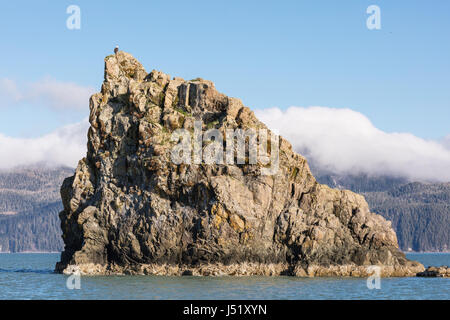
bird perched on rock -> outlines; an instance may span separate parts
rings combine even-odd
[[[119,50],[119,48],[117,45],[114,49],[114,53],[117,54]]]

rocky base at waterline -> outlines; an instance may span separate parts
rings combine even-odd
[[[450,277],[450,268],[447,266],[442,266],[440,267],[427,267],[424,272],[420,272],[416,275],[419,277]]]
[[[368,277],[374,274],[374,270],[367,266],[348,265],[330,266],[312,265],[305,268],[299,266],[293,267],[288,264],[273,264],[247,263],[224,265],[219,263],[215,264],[206,264],[197,266],[187,265],[146,264],[122,266],[114,265],[109,266],[96,264],[73,265],[69,265],[62,272],[66,274],[71,274],[78,273],[82,275],[150,275],[173,276],[277,276],[318,277]],[[380,277],[406,277],[419,276],[424,269],[422,265],[418,263],[413,263],[410,265],[401,267],[387,266],[380,266]]]
[[[384,276],[411,276],[425,269],[421,264],[408,260],[398,247],[397,238],[389,221],[370,211],[364,197],[347,190],[337,190],[318,183],[312,174],[305,158],[293,151],[290,143],[280,136],[275,138],[241,101],[218,92],[211,81],[200,79],[188,80],[175,78],[158,71],[147,73],[139,62],[128,53],[120,52],[105,58],[105,78],[100,92],[91,96],[87,156],[80,161],[74,176],[66,179],[61,189],[64,210],[60,214],[65,249],[55,271],[70,273],[77,269],[83,274],[120,274],[124,273],[178,275],[187,274],[210,275],[218,274],[241,275],[355,276],[366,276],[369,265],[380,265]],[[201,121],[200,154],[208,154],[230,144],[232,159],[241,161],[205,163],[193,160],[176,163],[170,156],[180,142],[172,136],[180,129],[195,134]],[[225,136],[229,129],[238,135],[252,130],[267,133],[257,136],[259,161],[250,163],[250,148],[239,156],[238,136]],[[210,136],[211,130],[219,136]]]

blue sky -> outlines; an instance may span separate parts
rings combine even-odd
[[[324,106],[332,108],[350,108],[367,116],[377,128],[387,132],[408,132],[426,139],[439,139],[450,134],[450,0],[423,1],[415,0],[406,1],[356,0],[334,1],[106,1],[16,1],[2,2],[0,13],[0,30],[2,45],[0,53],[0,78],[12,82],[21,93],[47,79],[52,83],[63,82],[98,91],[103,79],[103,58],[111,53],[116,44],[139,59],[148,71],[155,69],[187,79],[199,77],[213,80],[220,91],[242,99],[245,104],[254,109],[278,107],[283,110],[291,106]],[[80,108],[67,105],[55,106],[44,97],[13,100],[7,88],[0,89],[0,133],[12,137],[34,137],[51,132],[62,126],[80,121],[88,115],[88,100]],[[366,26],[366,8],[373,3],[381,8],[381,30],[368,30]],[[67,8],[72,3],[81,8],[81,30],[66,29]]]

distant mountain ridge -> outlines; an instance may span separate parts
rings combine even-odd
[[[372,177],[364,174],[354,175],[342,175],[325,172],[315,169],[315,174],[318,181],[335,188],[348,189],[364,195],[372,211],[380,214],[392,222],[393,227],[397,234],[400,248],[405,251],[437,251],[448,252],[450,248],[450,183],[430,183],[412,182],[405,178],[392,177],[386,176]]]

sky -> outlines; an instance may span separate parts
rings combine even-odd
[[[154,69],[187,79],[199,77],[214,81],[217,89],[225,94],[239,98],[262,117],[277,114],[279,121],[266,121],[300,140],[305,138],[294,129],[304,122],[304,110],[322,119],[332,119],[336,112],[349,116],[334,128],[338,138],[345,124],[353,126],[358,137],[363,125],[383,133],[361,143],[377,143],[386,158],[391,152],[384,145],[399,136],[409,135],[414,138],[412,150],[423,144],[431,154],[416,170],[427,172],[424,168],[431,166],[450,172],[447,152],[450,147],[450,2],[446,0],[426,1],[422,0],[272,1],[56,1],[18,1],[2,2],[0,13],[0,33],[2,44],[0,56],[0,147],[3,151],[0,166],[8,167],[20,160],[36,159],[49,160],[45,153],[36,154],[29,150],[42,143],[55,150],[46,154],[61,154],[58,146],[68,144],[60,137],[71,129],[83,133],[74,149],[74,158],[59,161],[73,165],[77,152],[83,153],[86,122],[89,95],[99,90],[103,79],[103,58],[111,53],[115,45],[135,56],[149,72]],[[368,30],[366,22],[370,15],[366,11],[371,4],[380,7],[381,30]],[[66,11],[70,5],[80,6],[80,29],[68,29],[66,23],[70,15]],[[320,150],[332,142],[321,139],[324,129],[306,147],[302,141],[296,141],[300,148],[310,148],[319,143]],[[350,143],[347,163],[340,168],[351,168],[355,152],[368,152]],[[408,164],[418,154],[401,152]],[[321,156],[330,166],[334,156],[332,152]],[[349,122],[356,114],[361,123]],[[405,142],[398,139],[398,146]]]

